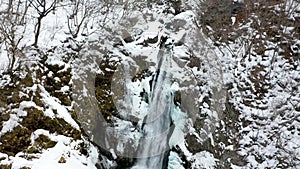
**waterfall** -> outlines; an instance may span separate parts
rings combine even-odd
[[[170,130],[171,120],[170,116],[171,110],[173,106],[173,96],[171,92],[171,65],[172,55],[170,46],[167,46],[163,43],[158,53],[157,58],[158,63],[156,67],[156,72],[153,79],[152,84],[152,88],[149,100],[149,111],[144,122],[143,130],[144,136],[140,141],[139,145],[138,156],[137,162],[133,169],[161,169],[163,165],[165,158],[164,158],[166,150],[168,150],[168,136]]]

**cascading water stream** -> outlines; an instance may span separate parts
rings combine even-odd
[[[161,169],[163,165],[164,161],[165,152],[168,148],[168,135],[170,132],[171,119],[170,116],[171,110],[173,107],[173,96],[170,90],[171,86],[171,61],[172,59],[171,48],[163,44],[162,45],[157,57],[158,59],[158,63],[156,69],[156,73],[153,79],[152,84],[152,88],[150,96],[149,111],[145,120],[144,121],[144,128],[143,126],[144,137],[140,140],[138,153],[138,157],[137,162],[133,169]]]

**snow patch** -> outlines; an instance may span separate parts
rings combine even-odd
[[[18,169],[25,166],[34,169],[57,169],[61,168],[84,169],[96,169],[95,163],[97,163],[98,153],[96,148],[90,144],[88,149],[89,157],[82,155],[79,151],[79,145],[83,141],[75,141],[71,138],[60,135],[52,134],[48,131],[40,129],[31,134],[31,142],[33,143],[38,136],[42,134],[49,137],[52,140],[58,143],[52,148],[45,150],[41,153],[33,154],[38,158],[26,159],[21,156],[27,155],[23,153],[18,153],[15,157],[11,157],[4,160],[2,163],[7,164],[12,164],[12,169]],[[62,158],[66,159],[64,163],[60,163],[59,160]]]
[[[62,118],[67,122],[73,126],[75,128],[79,130],[80,129],[79,126],[71,116],[69,113],[68,109],[65,106],[61,105],[60,101],[56,98],[51,96],[50,95],[45,89],[43,86],[39,85],[39,87],[41,91],[40,96],[41,94],[42,98],[41,100],[45,103],[44,104],[48,106],[53,110],[57,110],[57,117]],[[46,112],[51,114],[47,114],[49,115],[52,115],[50,111]]]
[[[169,156],[168,169],[183,169],[185,168],[181,165],[182,163],[182,161],[177,153],[171,151]]]
[[[210,153],[206,151],[201,151],[203,152],[196,153],[195,155],[191,156],[190,160],[192,161],[192,169],[197,169],[201,168],[210,169],[214,169],[216,166],[216,160],[213,155],[213,154]]]

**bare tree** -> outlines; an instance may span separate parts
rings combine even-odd
[[[89,16],[91,16],[92,12],[93,11],[91,6],[90,5],[90,1],[88,0],[74,0],[76,1],[72,1],[72,9],[71,13],[68,17],[68,26],[69,32],[73,38],[75,38],[79,35],[78,34],[82,28],[82,26],[86,26],[86,21]]]
[[[34,42],[33,46],[37,47],[38,46],[38,42],[41,29],[42,23],[43,18],[44,18],[51,12],[55,11],[55,10],[57,6],[57,0],[50,0],[52,1],[46,0],[28,0],[35,9],[38,15],[37,19],[37,23],[36,23],[34,32],[35,34],[34,38]]]
[[[22,51],[23,47],[20,46],[20,42],[22,41],[24,32],[25,32],[26,28],[26,17],[28,9],[31,3],[26,0],[16,0],[18,1],[9,0],[6,11],[0,11],[0,19],[1,17],[2,21],[0,24],[0,35],[2,36],[1,40],[7,53],[9,61],[8,72],[12,73],[13,70],[16,62],[19,56],[24,56],[24,55]]]

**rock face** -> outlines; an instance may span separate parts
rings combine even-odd
[[[4,103],[1,109],[1,117],[0,148],[2,159],[6,164],[0,166],[2,168],[20,166],[30,168],[35,165],[42,162],[44,158],[43,154],[47,148],[49,154],[54,153],[57,155],[65,153],[65,149],[69,145],[72,152],[70,144],[78,146],[78,150],[74,150],[74,154],[79,154],[88,150],[88,144],[82,140],[82,133],[78,125],[75,121],[76,115],[71,105],[72,101],[70,88],[71,84],[71,69],[67,63],[63,62],[56,56],[55,62],[51,62],[52,56],[38,56],[42,59],[32,63],[22,63],[18,69],[9,77],[6,84],[2,85],[0,89],[1,95],[0,101]],[[63,160],[54,159],[53,166],[56,163],[62,163],[75,162],[71,159],[73,154]],[[0,80],[4,80],[9,75],[4,75]],[[22,158],[24,164],[17,159]],[[29,54],[28,58],[32,57]]]
[[[270,80],[266,73],[269,66],[265,63],[250,67],[251,61],[266,61],[268,48],[254,45],[252,54],[257,59],[250,57],[247,62],[247,52],[239,55],[238,51],[245,49],[239,44],[248,43],[244,38],[250,30],[238,26],[238,24],[246,24],[251,21],[251,16],[245,16],[249,5],[256,9],[256,5],[245,3],[226,1],[213,1],[210,3],[202,4],[200,18],[195,22],[189,19],[196,16],[190,13],[195,4],[189,2],[187,6],[170,3],[168,10],[163,9],[160,3],[154,4],[146,9],[157,9],[156,12],[147,11],[142,14],[143,18],[136,15],[125,17],[121,22],[126,25],[126,29],[120,29],[120,39],[113,39],[108,54],[103,54],[102,61],[98,64],[100,72],[95,77],[95,97],[99,105],[96,114],[90,118],[88,128],[92,128],[90,134],[96,143],[116,157],[119,167],[129,167],[134,165],[140,140],[143,136],[143,128],[148,114],[143,112],[143,108],[147,108],[155,73],[156,51],[159,47],[162,37],[166,35],[167,39],[174,45],[172,67],[173,74],[172,81],[179,84],[179,89],[175,92],[174,101],[176,106],[185,114],[187,118],[182,127],[183,139],[180,143],[171,145],[166,166],[176,168],[180,167],[189,168],[229,168],[233,166],[252,166],[251,157],[245,154],[248,145],[242,141],[246,138],[243,132],[249,133],[247,127],[252,128],[251,122],[245,119],[249,111],[261,111],[274,112],[270,107],[266,106],[264,101],[271,89]],[[177,132],[179,124],[175,117],[172,122],[175,127],[173,134]],[[204,163],[199,159],[212,160],[211,165]],[[177,165],[173,166],[174,156],[178,157]],[[248,79],[242,79],[242,74],[247,74]],[[248,90],[256,96],[250,96]],[[169,144],[172,142],[172,136],[170,136]],[[258,16],[262,15],[256,10]],[[203,32],[196,30],[202,28]],[[264,5],[275,5],[273,4],[260,4]],[[261,100],[259,104],[254,102]],[[266,120],[262,116],[260,120]],[[210,37],[212,41],[205,38]],[[245,93],[240,95],[238,92]],[[260,54],[263,54],[260,60]],[[241,151],[242,147],[246,148]]]

